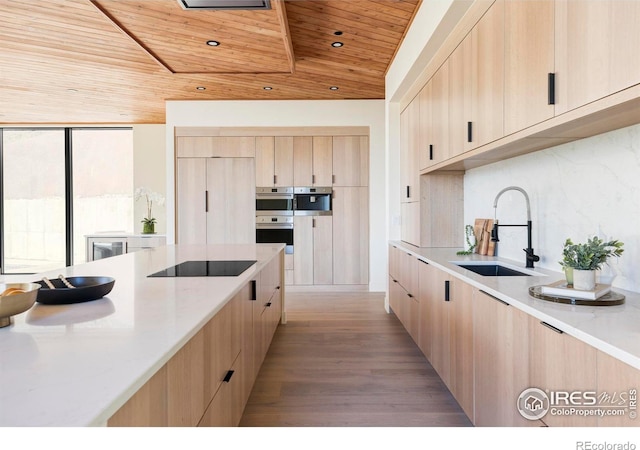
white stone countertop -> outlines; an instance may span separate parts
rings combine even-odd
[[[70,305],[46,305],[37,303],[29,310],[13,317],[13,324],[0,330],[0,427],[27,426],[101,426],[159,369],[247,283],[274,257],[285,247],[281,244],[249,244],[245,245],[170,245],[127,254],[36,275],[0,276],[0,282],[24,282],[41,280],[44,275],[50,278],[80,276],[109,276],[115,279],[113,290],[102,299]],[[148,278],[148,275],[188,260],[257,260],[256,264],[237,277],[216,277]]]
[[[524,259],[520,262],[502,258],[477,255],[459,256],[454,248],[421,248],[399,241],[391,241],[390,244],[400,248],[460,279],[490,294],[588,344],[640,370],[640,294],[611,287],[612,290],[625,296],[625,303],[621,305],[605,306],[573,305],[553,302],[535,298],[529,295],[529,287],[539,285],[547,284],[564,279],[564,274],[541,268],[525,269]],[[532,270],[541,275],[527,276],[483,276],[457,266],[451,261],[500,261],[523,270]]]

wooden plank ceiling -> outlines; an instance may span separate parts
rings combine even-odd
[[[421,0],[271,0],[272,9],[236,11],[183,10],[176,0],[2,0],[0,4],[0,124],[75,123],[165,123],[165,100],[273,99],[384,99],[384,76]],[[219,46],[206,45],[207,40],[219,41]],[[343,47],[332,47],[332,42],[343,42]]]

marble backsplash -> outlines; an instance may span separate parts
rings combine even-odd
[[[596,234],[609,239],[617,239],[624,242],[624,254],[603,270],[603,275],[615,275],[613,286],[640,293],[640,124],[629,127],[573,142],[475,169],[466,172],[464,181],[465,197],[465,223],[472,224],[475,218],[494,218],[494,200],[498,192],[508,186],[519,186],[527,192],[530,198],[533,235],[533,247],[541,259],[538,266],[559,272],[563,242],[570,237],[575,242],[581,242]],[[524,249],[527,244],[526,228],[499,228],[500,240],[497,247],[497,256],[525,262]],[[498,201],[497,218],[501,224],[526,224],[526,209],[524,197],[520,192],[510,191],[503,194]]]

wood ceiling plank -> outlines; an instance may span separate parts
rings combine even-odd
[[[0,10],[0,39],[2,46],[0,53],[0,123],[163,123],[166,100],[230,100],[384,98],[384,73],[420,0],[315,0],[275,1],[273,11],[183,11],[174,0],[91,0],[106,8],[125,27],[134,26],[137,38],[163,58],[179,59],[183,69],[202,73],[170,73],[159,65],[128,36],[121,32],[88,0],[39,0],[35,2],[12,1],[4,3]],[[342,30],[345,47],[336,50],[330,46],[336,30]],[[217,49],[204,46],[205,39],[217,39],[223,44]],[[290,30],[283,30],[283,11]],[[229,73],[208,73],[212,68]],[[195,86],[206,86],[206,91],[197,91]],[[288,36],[291,46],[288,50],[284,39]],[[328,90],[331,85],[340,87],[337,91]],[[272,91],[264,91],[263,86],[273,86]],[[290,72],[295,61],[295,73]]]
[[[290,73],[295,73],[295,57],[288,20],[285,6],[283,0],[272,0],[272,6],[276,9],[280,24],[282,34],[282,38],[289,64]]]

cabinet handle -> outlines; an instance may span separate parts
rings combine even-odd
[[[410,198],[410,187],[408,184],[406,187],[406,197],[409,198]]]
[[[426,261],[419,259],[417,260],[419,261],[425,264],[425,265],[429,265],[430,264]]]
[[[282,288],[278,285],[276,288],[276,290],[280,290]]]
[[[555,73],[548,73],[548,104],[551,105],[555,105]]]
[[[480,290],[480,292],[493,299],[507,306],[510,306],[510,304],[494,296],[483,290]]]
[[[392,279],[394,283],[398,283],[398,281],[394,279]]]
[[[315,228],[316,226],[315,218],[312,218],[312,228]]]
[[[229,383],[234,373],[234,371],[229,369],[225,376],[222,382]]]
[[[413,295],[409,293],[407,293],[407,295],[409,298],[413,298]]]
[[[312,185],[316,184],[315,183],[315,175],[312,174],[312,178],[311,182],[312,180]]]
[[[273,178],[273,183],[274,185],[277,184],[277,175],[274,175]]]
[[[272,303],[273,302],[269,302],[265,304],[265,307],[270,307]]]
[[[472,141],[473,133],[472,135],[473,128],[473,124],[472,122],[468,122],[467,125],[467,140],[470,144],[473,140]]]
[[[433,146],[431,143],[429,146],[429,159],[432,160],[433,160]]]
[[[445,282],[445,301],[449,302],[450,300],[450,282],[451,281],[447,280]]]
[[[335,184],[336,180],[335,182],[335,175],[332,175],[332,184]]]
[[[252,301],[256,301],[257,299],[257,281],[255,280],[251,280],[251,296],[250,300]]]
[[[561,330],[543,321],[539,322],[544,326],[559,334],[563,334],[564,332]]]
[[[208,190],[205,190],[205,212],[208,212],[209,199]]]

